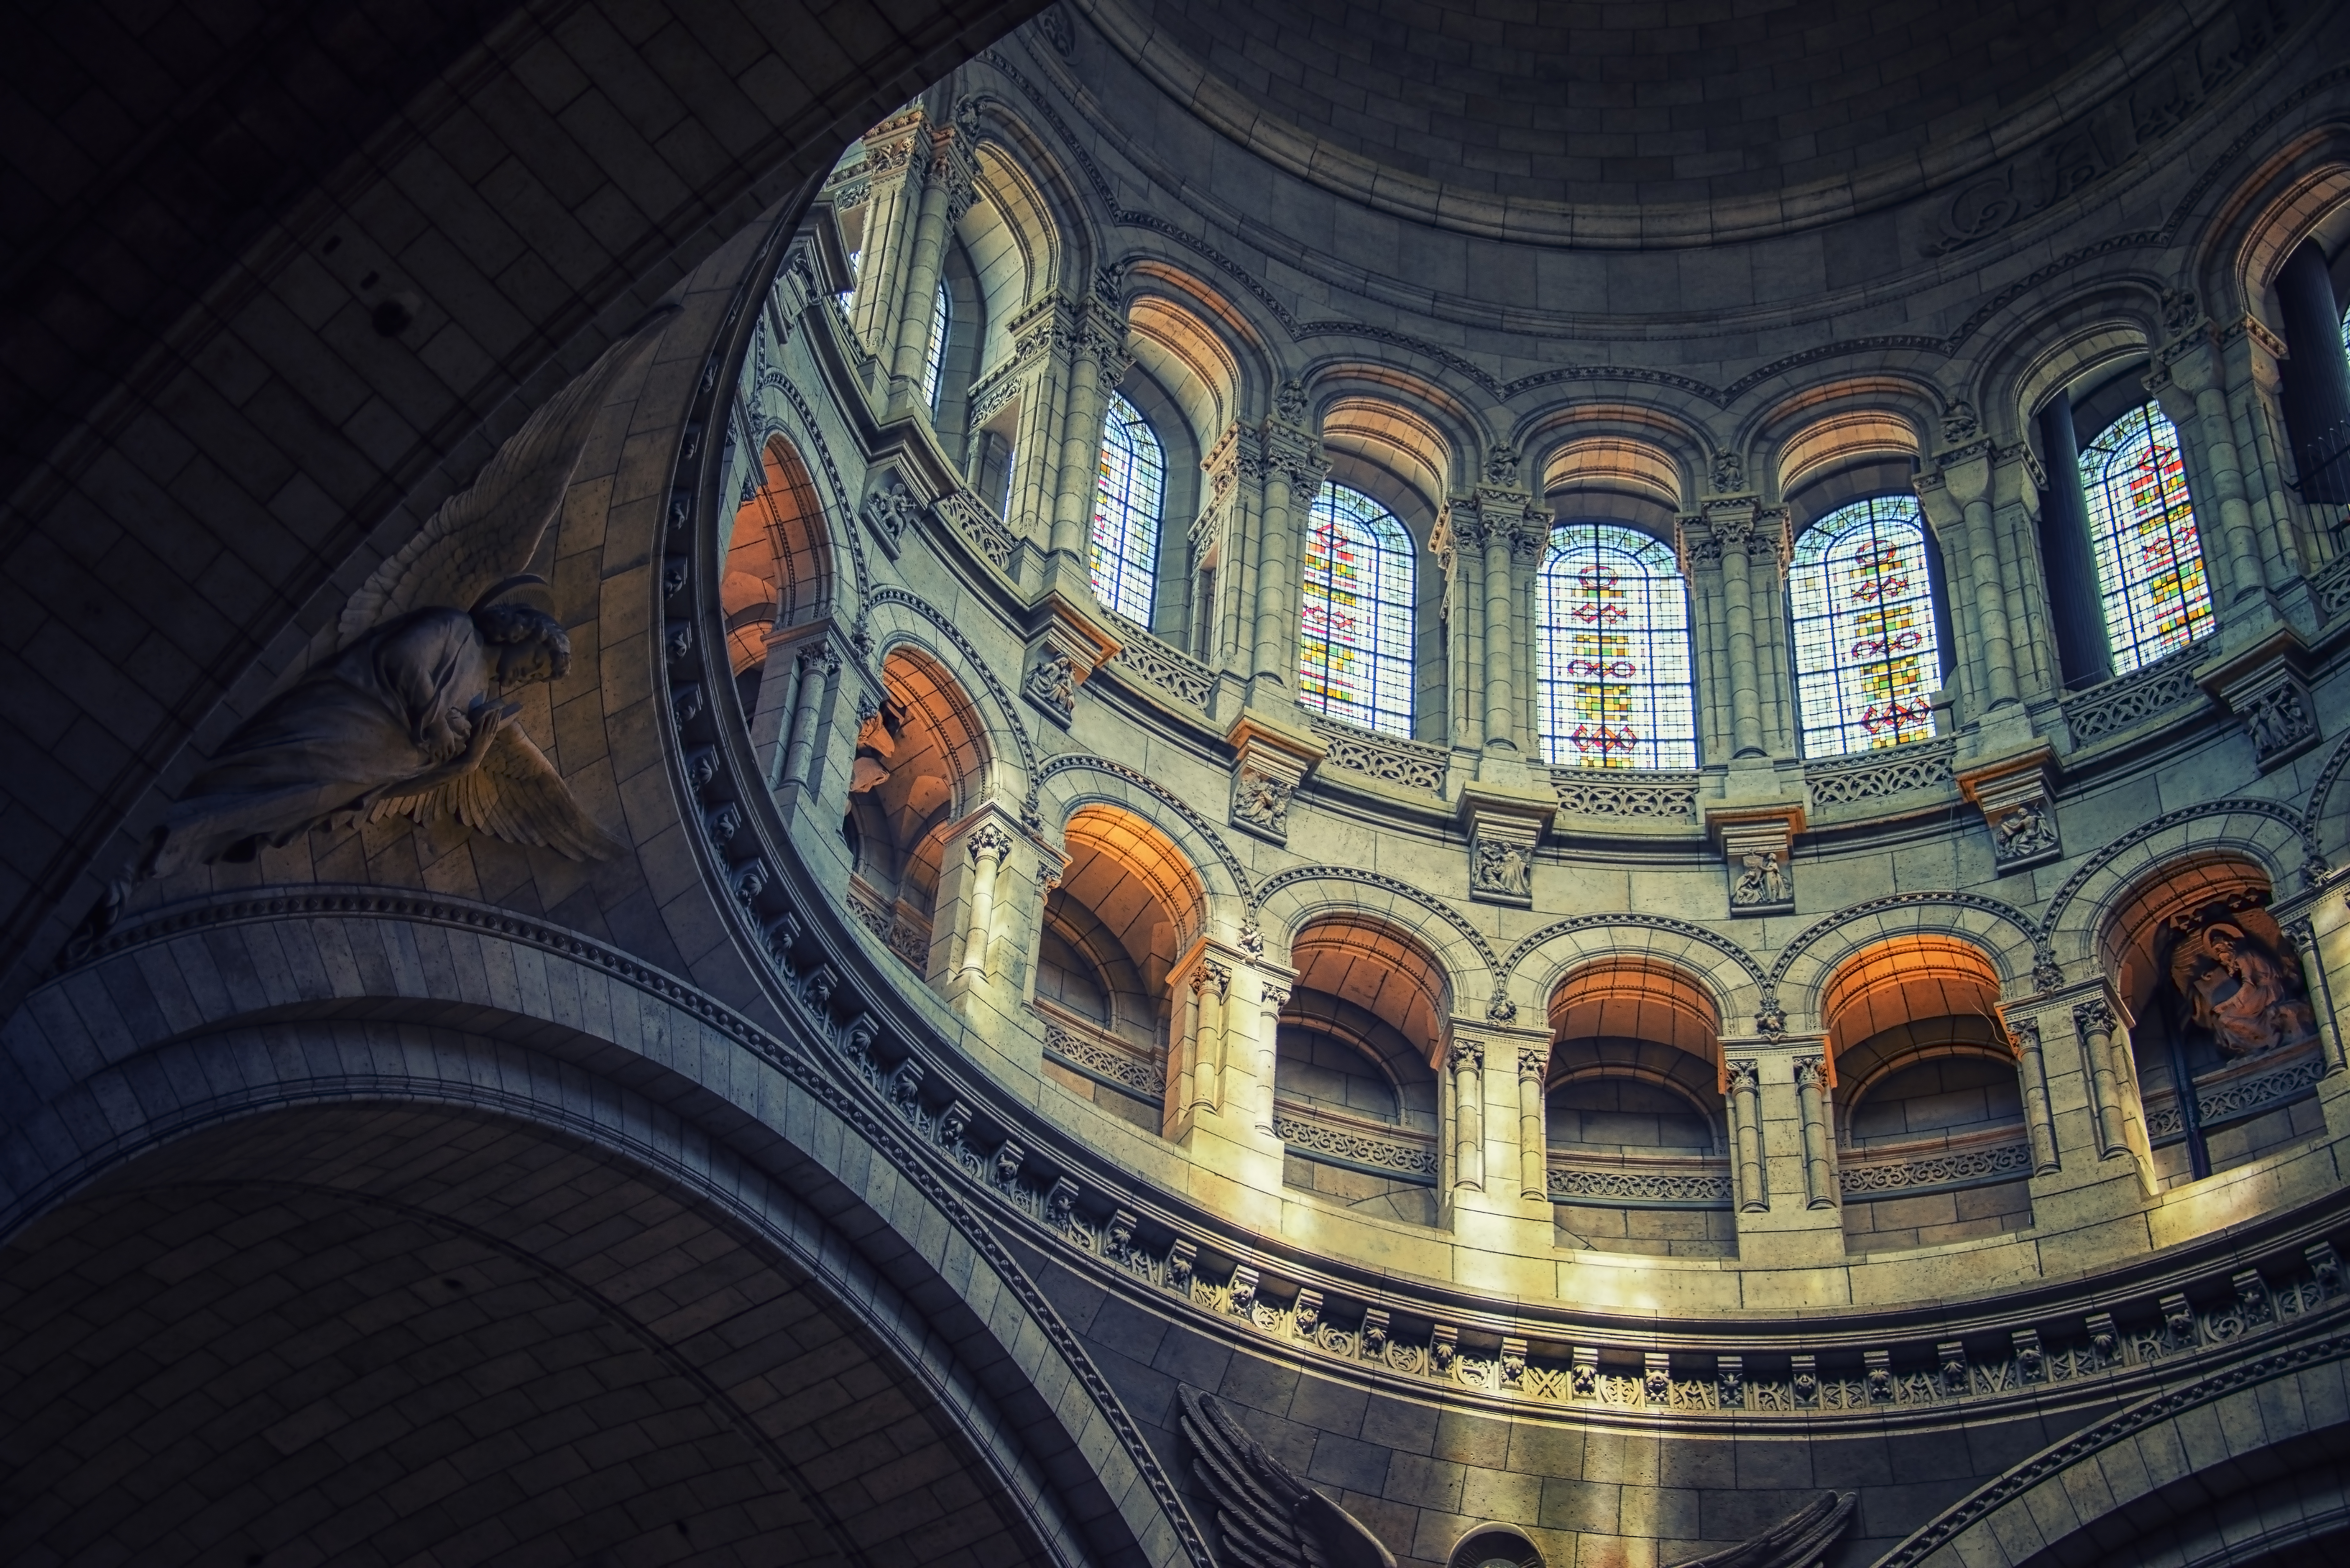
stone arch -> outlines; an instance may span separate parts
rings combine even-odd
[[[984,304],[986,332],[979,355],[977,374],[983,376],[1009,358],[1012,352],[1011,324],[1027,307],[1055,286],[1065,271],[1065,243],[1052,206],[1019,159],[1001,141],[988,139],[976,148],[976,200],[957,225],[957,234],[970,256]]]
[[[1477,467],[1476,430],[1449,396],[1432,388],[1412,384],[1385,369],[1373,378],[1356,366],[1343,364],[1321,368],[1316,373],[1317,420],[1324,444],[1332,453],[1355,458],[1403,482],[1419,500],[1424,516],[1431,520],[1450,494],[1466,483]],[[1392,496],[1379,495],[1381,502],[1408,515]]]
[[[2150,279],[2110,279],[2015,322],[1985,352],[1973,379],[1985,429],[2006,438],[2033,431],[2036,414],[2058,390],[2106,369],[2149,355],[2159,329],[2158,287]]]
[[[1236,299],[1185,267],[1158,257],[1139,256],[1128,260],[1121,268],[1126,296],[1135,305],[1149,297],[1162,300],[1211,332],[1237,373],[1227,421],[1247,418],[1246,410],[1269,405],[1275,376],[1265,333],[1249,313],[1252,302]],[[1222,432],[1220,427],[1202,435],[1203,451]]]
[[[1512,1005],[1523,1013],[1544,1010],[1573,971],[1614,958],[1634,955],[1692,978],[1703,990],[1722,1033],[1740,1033],[1739,1022],[1752,1019],[1764,992],[1762,971],[1743,948],[1702,927],[1665,917],[1624,913],[1574,917],[1552,923],[1521,940],[1502,965]]]
[[[12,1235],[100,1177],[172,1142],[292,1106],[400,1105],[501,1116],[608,1151],[685,1189],[815,1277],[898,1346],[973,1445],[994,1457],[1004,1489],[1031,1513],[1056,1563],[1133,1553],[1144,1561],[1213,1568],[1164,1472],[1077,1339],[975,1210],[981,1179],[921,1147],[921,1126],[890,1115],[874,1092],[845,1087],[827,1064],[616,950],[488,906],[372,893],[214,906],[123,933],[95,961],[51,983],[0,1041],[17,1083],[41,1082],[6,1129],[0,1236]],[[1061,1379],[1085,1390],[1076,1403],[997,1423],[987,1404]],[[867,1257],[854,1236],[930,1237],[933,1244]]]
[[[1943,411],[1944,394],[1923,376],[1882,369],[1868,374],[1849,374],[1785,393],[1744,420],[1731,450],[1743,452],[1746,485],[1774,504],[1802,486],[1832,476],[1841,469],[1877,461],[1913,461],[1930,449]]]
[[[1707,443],[1699,427],[1680,410],[1639,402],[1597,400],[1539,409],[1520,420],[1509,439],[1522,455],[1521,475],[1547,499],[1562,490],[1590,491],[1660,504],[1676,513],[1686,509],[1699,492]]]
[[[1784,1012],[1786,1029],[1804,1033],[1819,1033],[1824,1025],[1819,1011],[1826,981],[1853,954],[1887,938],[1924,934],[1960,940],[1980,950],[1996,969],[2003,996],[2026,994],[2038,987],[2034,979],[2040,931],[2030,917],[1998,900],[1960,891],[1893,895],[1852,906],[1813,923],[1783,950],[1770,974],[1770,992]]]
[[[832,549],[826,512],[806,466],[787,435],[776,431],[761,445],[759,483],[735,513],[718,590],[733,672],[739,677],[766,655],[766,630],[788,630],[810,625],[834,610]]]
[[[1151,377],[1183,414],[1199,451],[1208,451],[1225,429],[1238,418],[1243,377],[1238,358],[1222,337],[1177,297],[1155,288],[1139,293],[1128,306],[1128,342],[1139,366]]]
[[[2098,958],[2098,940],[2130,890],[2154,867],[2175,859],[2232,852],[2260,867],[2272,888],[2283,888],[2304,864],[2310,848],[2303,835],[2301,813],[2270,801],[2237,798],[2203,803],[2162,815],[2125,834],[2084,860],[2050,899],[2042,919],[2051,955],[2068,979],[2088,978]]]
[[[1780,497],[1795,493],[1844,470],[1864,464],[1918,461],[1923,450],[1916,428],[1898,413],[1882,410],[1855,409],[1821,416],[1789,432],[1777,445],[1772,487]]]
[[[972,642],[933,607],[904,590],[886,587],[875,591],[866,627],[873,640],[875,667],[879,668],[894,649],[907,648],[939,666],[968,705],[986,749],[986,766],[980,797],[1005,801],[1024,797],[1035,789],[1035,762],[1033,744],[1010,693]],[[981,691],[988,694],[984,705],[973,698]]]
[[[1538,493],[1557,516],[1567,521],[1624,522],[1669,540],[1675,518],[1687,509],[1690,495],[1686,455],[1656,431],[1608,431],[1577,426],[1557,432],[1565,438],[1547,447],[1536,473]]]
[[[1331,866],[1294,867],[1267,879],[1257,895],[1256,913],[1268,957],[1285,965],[1295,936],[1313,921],[1341,911],[1390,925],[1409,933],[1443,971],[1451,1009],[1457,1012],[1472,1006],[1479,996],[1500,997],[1496,977],[1502,971],[1486,940],[1465,918],[1442,900],[1397,878],[1353,867]]]
[[[2217,202],[2195,245],[2189,275],[2203,292],[2205,313],[2222,321],[2244,314],[2262,319],[2272,331],[2282,329],[2271,288],[2277,273],[2303,239],[2318,236],[2332,249],[2339,245],[2350,223],[2350,121],[2334,119],[2306,128],[2280,146]]]
[[[1878,1568],[1992,1564],[2009,1568],[2056,1568],[2077,1563],[2219,1564],[2253,1560],[2272,1532],[2219,1501],[2247,1496],[2278,1522],[2274,1544],[2289,1544],[2312,1521],[2338,1522],[2338,1509],[2304,1509],[2292,1489],[2264,1497],[2282,1478],[2336,1466],[2350,1449],[2350,1428],[2340,1397],[2341,1364],[2350,1357],[2350,1335],[2336,1334],[2277,1347],[2153,1395],[2043,1449],[1945,1510],[1877,1561]],[[2338,1480],[2329,1476],[2313,1494],[2329,1503],[2338,1493]],[[2150,1542],[2143,1556],[2125,1550],[2135,1539]]]
[[[1154,1002],[1162,1001],[1166,981],[1176,961],[1206,933],[1207,900],[1201,877],[1190,860],[1149,818],[1124,807],[1088,802],[1069,812],[1063,826],[1066,859],[1054,897],[1086,906],[1127,951],[1145,992]]]
[[[1440,1055],[1455,997],[1451,973],[1425,938],[1425,932],[1388,917],[1349,908],[1326,908],[1314,913],[1292,934],[1286,954],[1298,989],[1314,989],[1347,1000],[1400,1032],[1428,1064]],[[1295,994],[1285,1012],[1299,1005]]]
[[[1215,929],[1229,937],[1238,934],[1249,921],[1253,892],[1247,872],[1231,848],[1206,818],[1161,784],[1122,763],[1080,752],[1055,755],[1044,765],[1039,789],[1042,832],[1053,842],[1063,838],[1073,817],[1089,806],[1111,806],[1149,826],[1199,880],[1201,928]]]
[[[2322,861],[2329,846],[2339,846],[2350,839],[2350,799],[2337,811],[2334,805],[2334,795],[2345,770],[2350,768],[2350,735],[2334,744],[2312,785],[2303,812],[2301,826],[2308,855],[2322,872]]]
[[[858,729],[847,803],[852,873],[883,909],[905,911],[920,929],[937,915],[947,842],[959,826],[999,794],[994,787],[996,753],[975,703],[935,653],[912,639],[889,639],[879,652],[882,701]]]

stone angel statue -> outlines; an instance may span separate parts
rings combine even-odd
[[[1215,1398],[1185,1387],[1180,1391],[1182,1429],[1193,1450],[1193,1474],[1214,1507],[1222,1568],[1396,1568],[1396,1558],[1367,1527],[1269,1454]],[[1746,1542],[1679,1564],[1677,1568],[1818,1568],[1828,1548],[1846,1526],[1856,1505],[1856,1494],[1829,1492]]]
[[[617,847],[580,806],[551,763],[515,722],[517,689],[567,673],[571,655],[567,635],[551,614],[504,596],[546,579],[523,572],[561,508],[594,421],[612,386],[650,348],[667,312],[610,347],[590,369],[536,411],[492,458],[470,488],[448,499],[408,544],[387,559],[350,599],[339,620],[340,647],[243,723],[192,782],[148,845],[138,870],[150,877],[218,860],[247,860],[341,813],[428,821],[448,815],[507,842],[552,847],[574,859],[604,858]]]

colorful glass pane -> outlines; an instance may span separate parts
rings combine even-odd
[[[1299,700],[1309,707],[1357,724],[1407,737],[1411,733],[1414,570],[1411,541],[1398,519],[1368,496],[1334,483],[1325,483],[1310,510],[1305,548],[1299,661]]]
[[[2080,469],[2088,506],[2091,538],[2116,674],[2124,674],[2204,636],[2214,625],[2211,597],[2175,429],[2155,403],[2148,402],[2116,420],[2084,450]]]
[[[1694,768],[1697,764],[1687,594],[1673,555],[1667,545],[1632,529],[1615,524],[1573,524],[1555,528],[1538,585],[1541,719],[1544,753],[1552,763],[1611,768]]]
[[[1147,628],[1150,625],[1163,508],[1166,468],[1163,446],[1141,414],[1122,396],[1112,393],[1105,420],[1090,548],[1091,582],[1097,596],[1107,608]]]
[[[1930,551],[1915,496],[1887,495],[1856,502],[1834,511],[1807,529],[1796,544],[1788,583],[1804,753],[1824,757],[1930,737],[1932,732],[1931,698],[1942,677],[1932,597]]]
[[[923,397],[926,405],[936,414],[951,319],[950,296],[946,285],[941,281],[934,296],[930,343],[923,381]]]

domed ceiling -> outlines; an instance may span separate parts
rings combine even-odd
[[[1212,126],[1292,172],[1387,211],[1471,233],[1571,244],[1686,244],[1762,235],[1833,221],[1957,180],[2089,114],[2230,7],[2209,0],[2151,6],[2134,0],[1843,1],[1695,0],[1686,4],[1557,4],[1536,0],[1080,0],[1113,47]]]

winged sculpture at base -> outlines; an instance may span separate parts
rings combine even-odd
[[[1220,1401],[1187,1387],[1180,1390],[1182,1428],[1193,1450],[1193,1473],[1214,1506],[1222,1568],[1396,1568],[1396,1558],[1365,1525],[1297,1476],[1245,1431]],[[1856,1503],[1856,1494],[1829,1492],[1751,1541],[1676,1565],[1679,1568],[1817,1568],[1826,1550],[1847,1525]]]
[[[588,369],[538,409],[494,454],[471,486],[442,504],[412,540],[383,562],[348,602],[338,621],[340,647],[242,723],[195,778],[147,845],[136,872],[152,877],[217,860],[250,860],[261,847],[286,846],[314,826],[348,812],[376,821],[402,815],[421,823],[447,816],[507,842],[551,847],[574,859],[605,858],[617,847],[576,800],[553,765],[517,723],[514,691],[567,671],[571,646],[560,622],[542,609],[504,598],[516,588],[546,580],[525,572],[562,506],[595,421],[612,388],[656,340],[668,310],[612,345]]]

